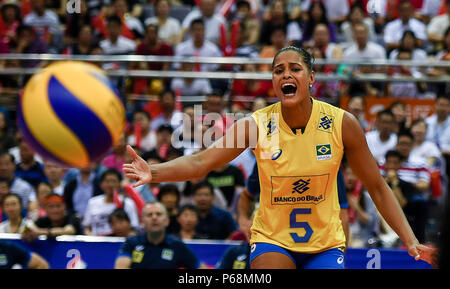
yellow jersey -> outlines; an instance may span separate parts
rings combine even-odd
[[[326,103],[311,98],[313,104],[311,116],[303,132],[299,129],[294,133],[283,119],[280,102],[256,111],[251,115],[258,125],[258,142],[254,150],[257,162],[260,185],[260,202],[259,207],[255,214],[251,231],[251,244],[261,242],[273,244],[295,252],[306,253],[316,253],[326,250],[345,246],[345,237],[339,215],[340,209],[337,187],[337,176],[343,153],[342,128],[343,110]]]

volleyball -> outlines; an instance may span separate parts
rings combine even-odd
[[[53,63],[44,69],[34,74],[27,83],[19,99],[18,116],[19,128],[25,141],[43,158],[64,165],[81,168],[104,157],[113,145],[120,139],[126,123],[125,116],[125,109],[118,92],[103,70],[92,64],[75,61],[61,61]]]

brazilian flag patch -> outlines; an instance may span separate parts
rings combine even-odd
[[[331,146],[330,144],[326,144],[324,145],[318,145],[316,146],[316,150],[317,160],[327,160],[332,158]]]

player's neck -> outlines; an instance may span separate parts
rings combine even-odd
[[[287,125],[291,128],[297,128],[306,127],[307,124],[312,113],[312,106],[313,108],[312,100],[309,98],[294,107],[282,107],[282,116]]]

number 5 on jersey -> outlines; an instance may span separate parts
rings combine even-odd
[[[309,208],[297,208],[292,210],[290,214],[290,228],[302,228],[306,231],[304,236],[300,236],[296,233],[290,233],[290,234],[293,239],[295,243],[304,243],[308,242],[312,235],[313,231],[308,222],[298,222],[297,219],[297,215],[300,214],[311,214],[311,209]]]

